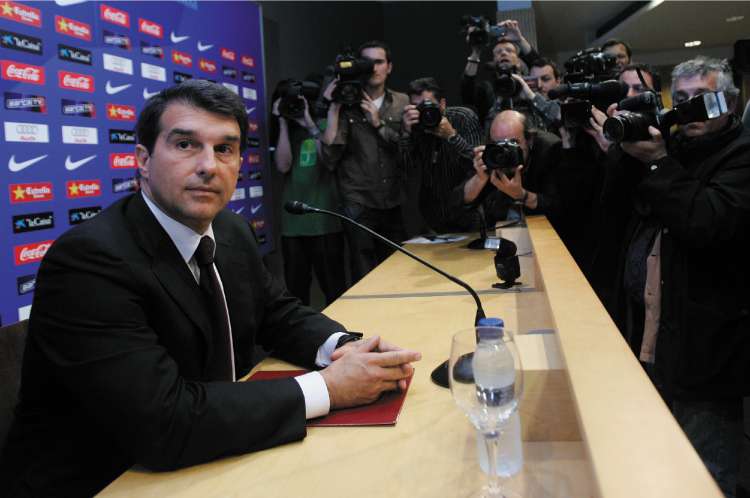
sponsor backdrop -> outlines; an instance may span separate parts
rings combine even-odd
[[[229,207],[243,216],[255,227],[265,253],[269,250],[273,239],[266,217],[270,200],[264,197],[264,155],[266,136],[261,122],[264,112],[261,17],[259,5],[249,2],[83,2],[75,0],[58,0],[54,2],[18,2],[0,0],[0,93],[3,99],[0,177],[8,187],[0,204],[0,323],[4,325],[28,317],[39,263],[54,239],[74,225],[85,222],[109,204],[136,190],[133,124],[146,99],[162,89],[188,78],[203,78],[218,82],[243,97],[250,120],[250,146],[243,158],[240,180]]]

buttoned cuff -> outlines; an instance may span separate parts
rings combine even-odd
[[[303,393],[305,404],[305,413],[306,419],[316,418],[328,414],[330,410],[330,399],[325,381],[319,372],[314,371],[294,378],[298,383]]]

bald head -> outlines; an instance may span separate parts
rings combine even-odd
[[[523,152],[525,161],[528,161],[529,148],[529,144],[526,139],[526,117],[518,111],[511,110],[507,110],[498,114],[493,120],[490,129],[490,139],[494,142],[505,139],[515,139],[520,146]]]

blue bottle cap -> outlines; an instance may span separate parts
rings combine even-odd
[[[482,318],[478,321],[477,326],[490,327],[497,327],[502,328],[504,327],[504,323],[503,319],[499,318],[491,317]]]

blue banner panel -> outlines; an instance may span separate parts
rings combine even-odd
[[[77,0],[58,0],[54,2],[19,2],[0,0],[0,95],[3,99],[0,138],[0,177],[6,187],[0,205],[0,324],[5,325],[27,317],[32,303],[35,277],[39,264],[50,245],[64,231],[95,216],[102,209],[123,196],[137,190],[133,127],[146,99],[165,88],[188,78],[200,78],[220,83],[243,98],[249,116],[250,146],[243,158],[240,179],[229,207],[247,219],[256,229],[264,254],[270,250],[273,239],[269,219],[270,189],[265,189],[267,137],[263,120],[265,103],[260,6],[251,2],[84,2]]]

